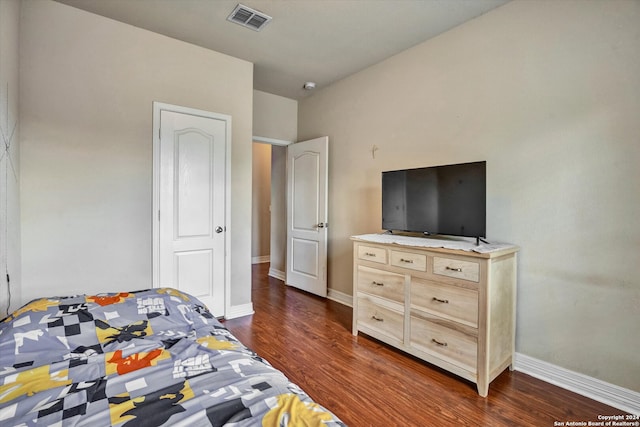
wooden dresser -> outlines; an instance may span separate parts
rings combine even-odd
[[[508,367],[512,368],[514,354],[517,247],[512,245],[498,245],[483,253],[460,249],[447,249],[423,246],[434,239],[400,236],[395,243],[392,237],[379,235],[352,236],[354,245],[353,334],[357,335],[359,331],[440,367],[477,384],[478,394],[487,397],[489,383]],[[474,249],[474,243],[468,243],[469,249]]]

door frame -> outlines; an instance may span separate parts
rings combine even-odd
[[[290,145],[296,143],[293,141],[280,139],[260,136],[254,135],[252,138],[253,144],[257,143],[286,148]],[[284,258],[284,268],[281,270],[274,269],[272,263],[269,269],[268,276],[286,282],[286,273],[287,267],[286,260],[287,258],[285,249]],[[283,187],[277,190],[281,191],[285,200],[285,216],[283,226],[285,231],[284,240],[285,248],[286,246],[286,225],[287,221],[286,214],[286,200],[287,196],[286,173],[286,161],[285,164],[285,181]],[[272,233],[270,244],[273,242],[274,236]],[[270,253],[270,257],[274,254]],[[272,192],[273,190],[273,183],[272,185]]]
[[[286,175],[284,188],[280,189],[283,191],[286,205],[285,232],[285,236],[284,237],[286,246],[284,271],[274,270],[270,268],[268,275],[282,281],[288,286],[290,286],[287,280],[290,260],[289,259],[288,224],[289,220],[288,209],[289,198],[288,183],[288,177],[290,173],[289,167],[289,163],[287,160],[285,167],[285,173]],[[282,146],[288,148],[299,142],[305,142],[303,141],[292,141],[254,135],[251,140],[255,143],[262,143],[274,146]],[[350,300],[348,303],[341,299],[336,299],[331,290],[327,286],[327,293],[326,298],[335,300],[344,304],[351,305]],[[325,263],[328,261],[328,245],[326,249]],[[325,279],[328,286],[328,271],[324,271],[327,275]],[[325,222],[328,218],[328,209],[325,215]],[[327,182],[327,192],[328,190],[328,180]],[[327,194],[327,204],[328,202],[328,192]],[[327,172],[327,181],[328,179],[328,170]],[[327,245],[328,243],[328,234],[327,236]],[[271,238],[273,239],[273,234]]]
[[[152,154],[152,222],[153,226],[152,235],[152,288],[159,288],[160,229],[159,225],[160,203],[160,147],[161,111],[168,111],[226,121],[225,156],[225,216],[224,271],[224,316],[230,312],[230,276],[231,266],[229,253],[231,253],[230,246],[229,230],[231,229],[231,183],[231,116],[188,107],[153,101],[153,110],[152,133],[153,137]]]

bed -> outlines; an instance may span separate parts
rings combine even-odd
[[[299,387],[288,380],[285,375],[240,342],[218,321],[198,299],[172,288],[158,288],[141,291],[38,299],[21,308],[0,322],[0,425],[5,426],[181,426],[345,426],[336,416],[316,403]]]

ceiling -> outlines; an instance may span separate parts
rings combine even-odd
[[[321,88],[361,70],[446,31],[505,3],[510,0],[230,0],[56,0],[68,5],[254,63],[254,89],[294,99],[300,99],[312,93],[303,89],[304,82],[313,81]],[[230,22],[226,19],[239,2],[274,18],[259,32]]]

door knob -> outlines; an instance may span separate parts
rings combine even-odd
[[[220,226],[218,226],[215,228],[215,232],[217,233],[221,233],[223,230],[224,229]]]

